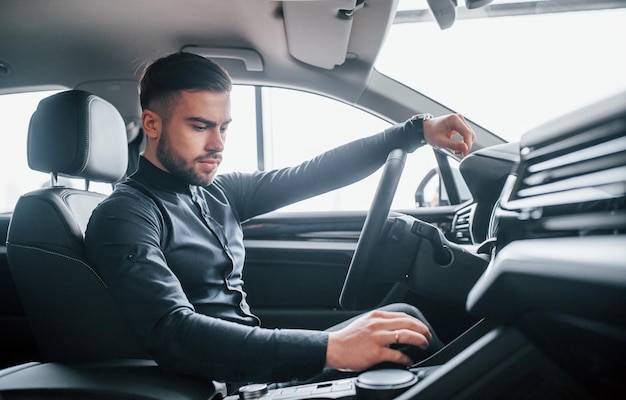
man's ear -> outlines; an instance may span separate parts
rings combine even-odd
[[[158,114],[153,111],[149,110],[144,110],[141,117],[142,119],[142,124],[144,132],[149,139],[154,139],[158,138],[161,132],[162,128],[162,120]]]

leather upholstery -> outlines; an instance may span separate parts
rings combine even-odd
[[[86,261],[84,247],[84,233],[92,211],[107,196],[94,192],[66,187],[49,187],[33,191],[20,198],[13,213],[7,239],[7,252],[10,268],[27,316],[44,360],[64,362],[91,361],[122,358],[148,358],[138,344],[109,295],[104,283]],[[69,90],[42,100],[31,120],[28,136],[28,161],[32,169],[89,180],[112,183],[124,177],[127,164],[126,132],[122,117],[111,104],[100,98],[83,91]]]
[[[127,164],[127,145],[124,120],[114,106],[102,99],[87,92],[78,90],[70,90],[48,97],[40,102],[30,121],[28,136],[28,162],[32,169],[44,172],[53,172],[69,176],[83,178],[90,181],[115,182],[124,176]]]

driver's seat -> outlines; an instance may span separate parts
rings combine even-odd
[[[86,260],[84,248],[84,233],[92,211],[106,196],[93,191],[57,186],[58,175],[84,179],[88,188],[89,181],[114,183],[124,177],[127,166],[127,139],[124,121],[119,113],[110,103],[85,91],[71,90],[56,94],[41,101],[30,122],[28,137],[28,162],[31,169],[51,173],[52,182],[50,186],[23,195],[17,203],[10,224],[7,240],[7,252],[10,268],[28,320],[37,342],[43,360],[59,362],[79,362],[129,358],[149,358],[130,331],[112,300],[103,281]]]

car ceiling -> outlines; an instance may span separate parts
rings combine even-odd
[[[64,87],[85,89],[100,95],[115,104],[126,117],[137,115],[136,84],[139,75],[148,61],[189,46],[204,48],[217,49],[251,49],[258,53],[263,65],[262,71],[248,71],[240,60],[229,58],[215,59],[227,68],[236,83],[259,83],[300,88],[313,88],[355,103],[363,91],[382,40],[391,22],[397,1],[371,0],[348,19],[338,17],[339,10],[356,7],[356,0],[295,1],[231,0],[113,0],[105,1],[63,0],[3,0],[0,29],[0,63],[4,65],[4,73],[0,75],[0,93],[20,91],[26,88]],[[309,3],[315,3],[315,13]]]

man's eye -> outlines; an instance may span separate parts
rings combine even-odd
[[[205,125],[193,125],[193,128],[198,131],[205,131],[208,127]]]

